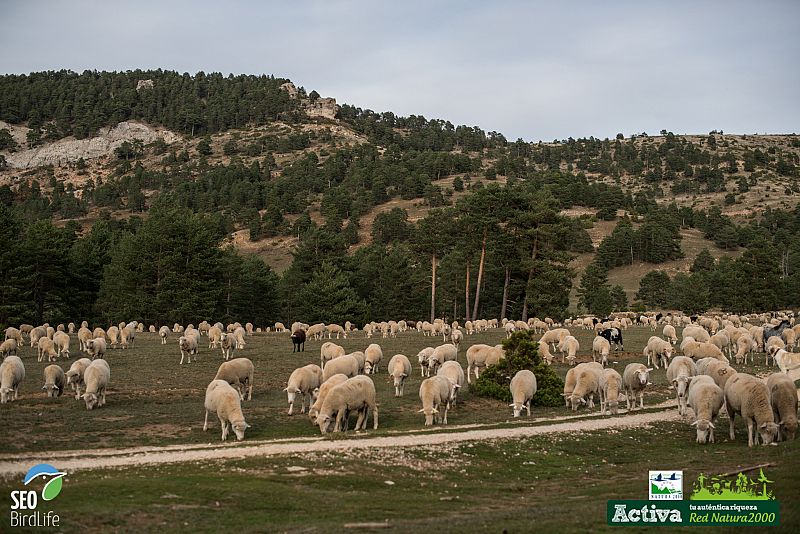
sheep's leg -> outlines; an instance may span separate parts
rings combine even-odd
[[[752,419],[748,418],[747,420],[748,438],[748,447],[753,447],[754,445],[754,427]]]
[[[729,435],[731,440],[735,440],[735,433],[734,426],[735,412],[726,405],[725,406],[728,413],[729,421]]]
[[[631,392],[630,390],[626,389],[626,395],[627,411],[630,411],[631,409],[631,404],[630,400]]]
[[[590,410],[594,408],[594,400],[593,402],[594,393],[589,392],[589,400],[588,407]]]
[[[206,410],[205,413],[205,418],[204,422],[203,431],[207,431],[208,427],[208,410]]]
[[[366,408],[360,408],[357,412],[357,419],[355,429],[357,431],[361,429],[363,424],[364,428],[366,425],[366,416],[367,418]]]
[[[303,414],[306,413],[306,396],[305,392],[301,392],[301,412],[299,413]],[[310,409],[310,405],[309,403],[309,407]]]
[[[447,414],[449,409],[449,405],[446,405],[444,410],[443,415],[442,424],[446,425],[447,423]]]
[[[222,429],[222,433],[221,438],[224,442],[227,438],[228,432],[228,422],[224,420],[221,416],[218,416],[221,424]]]
[[[644,408],[643,397],[643,391],[640,391],[639,394],[640,405],[640,409],[642,409]]]
[[[525,402],[525,408],[527,412],[528,417],[532,416],[531,415],[530,407],[531,403],[531,400],[528,400],[526,404]]]
[[[341,431],[342,423],[344,419],[345,410],[344,409],[340,409],[337,413],[337,415],[335,423],[334,432],[339,432]]]

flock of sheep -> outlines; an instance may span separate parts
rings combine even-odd
[[[692,407],[698,443],[714,442],[715,423],[724,406],[733,440],[735,415],[741,415],[748,428],[748,444],[793,439],[797,428],[797,391],[788,373],[800,367],[800,355],[787,351],[795,347],[800,329],[791,314],[777,319],[769,316],[740,317],[735,315],[700,317],[621,314],[603,321],[594,318],[568,319],[561,326],[550,319],[523,321],[476,320],[464,323],[395,321],[365,324],[361,331],[367,339],[379,335],[385,339],[413,329],[428,337],[442,336],[442,344],[421,349],[416,358],[422,379],[418,392],[425,425],[446,424],[448,411],[456,406],[459,392],[484,370],[505,357],[502,345],[473,344],[466,349],[466,370],[458,360],[459,348],[466,335],[501,327],[509,337],[515,330],[532,330],[540,334],[539,347],[543,360],[552,365],[558,352],[562,362],[569,363],[563,394],[566,406],[576,410],[585,404],[591,410],[597,396],[602,414],[617,414],[620,395],[624,392],[628,410],[644,407],[644,391],[650,384],[650,371],[664,366],[669,387],[675,390],[680,415]],[[378,401],[372,376],[380,372],[384,352],[378,343],[370,343],[364,350],[349,353],[331,340],[356,333],[355,326],[294,323],[288,330],[280,322],[265,331],[290,332],[295,343],[297,338],[322,340],[319,365],[312,363],[292,371],[287,382],[288,416],[293,414],[295,401],[300,397],[300,408],[323,433],[347,430],[350,413],[357,414],[356,430],[365,429],[371,412],[375,430],[378,426]],[[75,325],[8,328],[0,348],[0,392],[3,404],[18,397],[18,388],[25,376],[24,364],[17,353],[27,335],[31,346],[37,348],[38,360],[52,362],[61,356],[69,357],[70,333],[76,333],[81,349],[90,357],[77,359],[66,373],[55,363],[44,368],[44,388],[48,397],[59,397],[68,386],[90,409],[103,406],[111,372],[104,356],[108,347],[133,347],[137,332],[144,332],[144,325],[134,321],[91,331],[85,321],[77,331]],[[224,441],[231,428],[239,441],[248,427],[242,411],[242,402],[252,398],[255,367],[250,359],[232,355],[246,346],[246,337],[262,331],[251,324],[212,325],[203,320],[198,326],[148,327],[166,344],[171,333],[179,333],[180,364],[195,362],[203,335],[207,337],[210,350],[218,347],[224,360],[206,389],[204,430],[208,429],[208,414],[215,413],[220,421]],[[622,331],[635,324],[661,329],[662,337],[652,335],[643,350],[644,363],[629,363],[621,373],[607,366],[612,347],[622,349]],[[511,378],[512,414],[518,418],[524,408],[530,417],[530,404],[537,390],[536,375],[525,369]],[[403,397],[405,383],[412,373],[412,361],[402,353],[391,356],[385,370],[394,383],[396,397]],[[768,364],[770,357],[781,371],[762,379],[734,370],[730,357],[739,365],[763,351]],[[568,328],[593,330],[592,361],[575,365],[580,343]],[[678,340],[675,326],[683,326],[680,356],[673,356]]]

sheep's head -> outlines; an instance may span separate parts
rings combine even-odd
[[[91,410],[98,405],[98,398],[97,394],[93,393],[85,393],[83,396],[87,410]]]
[[[781,438],[785,441],[791,441],[795,439],[795,435],[798,427],[798,422],[796,418],[792,420],[784,420],[779,422],[778,424],[780,431]]]
[[[237,440],[241,441],[244,437],[245,430],[251,426],[243,420],[235,422],[232,422],[232,427],[237,439]]]
[[[519,417],[523,408],[524,408],[524,404],[520,403],[512,403],[508,405],[513,408],[513,417]]]
[[[565,357],[570,366],[574,366],[576,363],[576,356],[574,355],[569,355]]]
[[[764,422],[759,427],[759,432],[761,437],[761,441],[762,445],[767,445],[775,441],[776,441],[778,433],[778,424],[771,422]]]
[[[699,419],[691,425],[696,427],[697,433],[696,442],[703,444],[709,442],[713,442],[713,431],[715,428],[713,424],[709,421],[705,419]]]
[[[365,361],[364,369],[364,373],[368,375],[371,374],[374,363],[370,361]]]
[[[287,401],[289,405],[293,404],[296,396],[300,392],[299,388],[292,386],[291,386],[284,389],[287,393]]]
[[[420,409],[418,413],[425,413],[425,426],[429,426],[433,425],[434,416],[438,414],[438,410],[432,407],[430,408],[424,408]]]
[[[334,430],[335,423],[335,419],[329,414],[319,414],[317,417],[316,422],[322,434],[329,433]]]
[[[90,339],[85,342],[85,347],[87,352],[91,353],[94,350],[95,346],[95,341]]]
[[[683,397],[686,395],[687,391],[690,381],[690,377],[682,375],[672,381],[672,385],[676,388],[678,398],[679,397]]]
[[[4,404],[10,401],[12,397],[13,389],[11,388],[4,388],[0,389],[0,403]]]
[[[583,397],[577,396],[573,394],[568,397],[569,402],[570,400],[572,410],[577,412],[578,407],[582,404],[586,404],[586,400]]]
[[[41,388],[47,392],[47,397],[57,397],[60,393],[60,387],[53,383],[47,383]]]
[[[648,384],[649,374],[653,369],[651,368],[641,369],[636,371],[636,377],[639,382],[641,386],[645,386]]]
[[[400,373],[393,375],[394,383],[394,387],[398,387],[403,384],[403,382],[407,376],[407,374],[405,373]]]

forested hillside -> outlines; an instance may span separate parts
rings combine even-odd
[[[711,134],[692,136],[638,134],[607,139],[569,139],[547,143],[509,142],[502,134],[417,116],[403,117],[342,105],[334,118],[312,112],[322,97],[270,76],[191,75],[159,70],[117,73],[64,71],[0,77],[0,175],[0,214],[6,247],[0,254],[0,324],[86,318],[106,321],[123,316],[156,323],[217,318],[268,324],[276,320],[332,321],[430,317],[563,316],[585,311],[601,314],[635,305],[701,310],[711,307],[748,311],[800,305],[799,139],[793,135],[760,136]],[[70,143],[100,135],[125,120],[171,131],[170,143],[154,129],[154,142],[134,138],[118,142],[106,154],[93,158],[69,157]],[[683,259],[691,271],[647,275],[636,298],[608,282],[609,271],[643,263],[652,266]],[[699,229],[721,261],[707,254],[685,259],[680,240],[686,229]],[[38,155],[59,146],[59,165],[30,166],[18,164],[20,154]],[[591,242],[600,221],[618,221],[611,231]],[[589,265],[576,269],[574,258],[591,253]],[[578,287],[578,303],[568,300],[573,284]],[[259,250],[258,257],[240,251]]]

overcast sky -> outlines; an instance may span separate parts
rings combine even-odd
[[[291,78],[296,84],[359,107],[405,115],[417,114],[502,132],[508,139],[547,140],[586,136],[613,137],[617,132],[653,134],[664,128],[677,133],[706,133],[714,128],[733,133],[787,133],[800,131],[800,3],[796,1],[569,1],[294,1],[71,1],[2,0],[3,28],[0,34],[0,73],[22,73],[53,69],[126,70],[136,68],[164,68],[182,72],[265,73]]]

